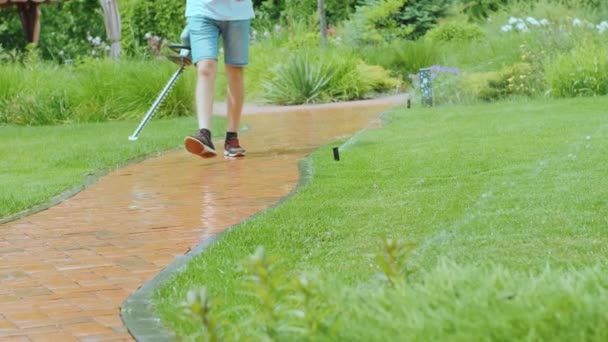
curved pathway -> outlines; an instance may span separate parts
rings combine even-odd
[[[385,109],[405,103],[403,95],[374,100],[327,105],[290,107],[246,107],[243,121],[251,129],[240,137],[249,154],[246,158],[231,160],[220,158],[205,160],[179,150],[126,167],[104,177],[81,193],[49,209],[16,221],[0,225],[0,341],[82,341],[132,340],[120,317],[120,306],[129,295],[179,256],[187,252],[201,241],[216,234],[277,202],[292,190],[299,178],[297,161],[321,145],[352,134],[365,127]],[[146,143],[144,134],[138,143]]]

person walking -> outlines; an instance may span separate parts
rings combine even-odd
[[[186,137],[184,142],[186,150],[193,154],[206,158],[216,157],[217,153],[212,141],[211,133],[215,83],[218,68],[219,42],[221,36],[223,45],[225,68],[228,84],[227,101],[227,128],[224,145],[224,155],[228,157],[244,157],[247,151],[239,145],[238,132],[244,101],[244,68],[249,62],[249,36],[251,21],[254,17],[253,5],[251,0],[187,0],[186,5],[187,29],[189,33],[190,47],[192,55],[192,61],[196,66],[198,75],[195,93],[196,110],[199,128],[194,134]]]

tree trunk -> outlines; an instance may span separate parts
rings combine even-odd
[[[325,46],[327,45],[327,27],[326,16],[325,11],[324,0],[318,0],[318,7],[320,22],[320,29],[322,41],[322,45]]]
[[[19,13],[20,19],[26,35],[28,42],[31,43],[37,44],[39,40],[40,34],[40,12],[39,3],[18,3],[17,6]]]
[[[118,60],[121,50],[121,19],[118,8],[118,0],[99,0],[103,10],[104,16],[104,22],[106,30],[107,37],[111,44],[110,46],[109,57],[114,60]]]

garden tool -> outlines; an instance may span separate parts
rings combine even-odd
[[[191,65],[192,63],[190,47],[189,33],[186,27],[182,32],[181,37],[182,44],[171,44],[168,46],[178,54],[176,55],[170,55],[165,57],[179,65],[179,69],[173,74],[153,103],[133,133],[129,138],[130,141],[136,141],[140,133],[146,125],[152,118],[162,103],[166,98],[181,75],[185,67]]]

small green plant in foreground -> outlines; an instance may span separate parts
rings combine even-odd
[[[191,337],[195,338],[201,338],[206,341],[213,342],[219,341],[218,332],[218,323],[212,312],[212,300],[209,295],[207,288],[203,287],[204,288],[190,290],[186,300],[183,304],[184,314],[187,316],[195,317],[200,323],[203,330],[198,334]]]

